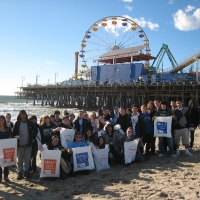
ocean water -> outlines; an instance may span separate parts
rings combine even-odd
[[[26,103],[26,99],[18,99],[14,97],[16,96],[4,96],[0,95],[0,115],[6,115],[6,113],[10,113],[11,115],[11,121],[15,122],[19,113],[19,111],[24,109],[27,113],[29,118],[32,115],[36,115],[38,119],[38,123],[41,117],[41,116],[53,114],[55,110],[60,110],[58,111],[62,112],[62,110],[66,109],[69,111],[67,112],[74,113],[76,116],[78,110],[75,108],[64,108],[45,106],[41,106],[41,101],[36,102],[36,103],[35,107],[33,104],[33,100],[28,100],[28,103]]]

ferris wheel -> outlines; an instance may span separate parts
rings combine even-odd
[[[81,50],[79,55],[82,59],[82,67],[85,68],[94,65],[94,62],[102,55],[110,51],[128,48],[132,47],[143,46],[142,53],[150,55],[149,41],[144,31],[137,23],[130,19],[125,17],[117,16],[111,16],[99,20],[92,25],[86,32],[82,41],[81,42]]]

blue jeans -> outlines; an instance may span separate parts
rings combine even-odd
[[[171,138],[167,137],[166,140],[167,138],[167,142],[169,149],[169,153],[170,155],[174,154],[174,147],[173,138],[171,135]],[[159,137],[159,149],[161,154],[165,154],[164,142],[163,144],[163,142],[165,137]]]
[[[25,165],[25,172],[28,172],[31,159],[31,153],[32,147],[18,147],[17,155],[18,159],[17,164],[17,172],[20,174],[22,174],[23,170],[23,161]]]

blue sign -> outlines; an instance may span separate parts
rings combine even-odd
[[[77,168],[83,168],[89,166],[88,153],[89,152],[83,152],[85,153],[80,153],[76,154]]]
[[[157,133],[160,134],[167,134],[167,122],[157,122]]]

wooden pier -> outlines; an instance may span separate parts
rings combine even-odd
[[[117,85],[85,85],[63,86],[59,85],[45,86],[37,86],[21,87],[20,90],[23,98],[26,98],[27,102],[29,98],[33,99],[33,104],[35,104],[36,100],[41,100],[41,105],[48,105],[60,107],[73,108],[78,108],[95,109],[103,106],[110,108],[116,105],[120,106],[129,107],[134,103],[136,103],[139,105],[146,103],[150,100],[154,100],[157,99],[162,100],[166,100],[169,104],[170,100],[176,100],[177,98],[181,98],[185,106],[188,104],[189,100],[193,99],[197,105],[199,104],[200,86],[200,82],[191,82],[155,83],[150,83],[148,84],[140,82],[140,83]]]

